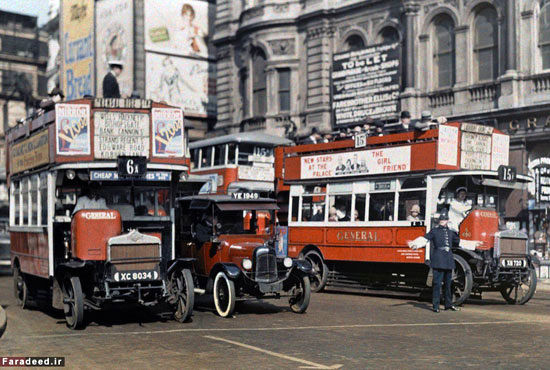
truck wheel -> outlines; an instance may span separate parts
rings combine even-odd
[[[289,300],[291,310],[296,313],[305,313],[309,305],[311,294],[311,289],[309,276],[293,276],[297,280],[295,285],[293,288],[293,296]]]
[[[508,285],[500,289],[501,294],[508,304],[517,304],[522,305],[528,302],[533,296],[535,292],[537,283],[537,278],[535,269],[532,267],[530,267],[528,272],[525,277],[522,277],[521,281],[514,285]]]
[[[225,272],[221,271],[217,273],[214,281],[213,290],[215,307],[218,314],[222,317],[228,317],[232,315],[235,309],[236,295],[234,283],[231,279],[228,278]]]
[[[176,290],[172,293],[177,296],[174,315],[175,320],[182,323],[188,320],[192,315],[194,303],[194,287],[192,274],[189,269],[184,269],[180,272],[175,272],[172,276],[173,281],[171,286]]]
[[[457,306],[463,304],[467,300],[470,295],[473,285],[473,278],[471,268],[467,262],[464,258],[460,256],[455,254],[454,259],[456,267],[453,271],[452,289],[453,297],[453,305]]]
[[[64,310],[67,326],[71,329],[78,329],[82,327],[84,314],[84,297],[79,277],[75,276],[71,277],[67,277],[63,284],[63,302]]]
[[[310,262],[312,266],[313,274],[310,278],[311,288],[311,292],[318,292],[323,290],[326,284],[328,277],[328,269],[321,255],[316,251],[312,250],[305,253],[304,259]]]
[[[21,308],[25,309],[29,308],[30,298],[30,293],[27,280],[22,272],[21,272],[19,267],[15,267],[13,275],[14,281],[14,293],[18,304]]]

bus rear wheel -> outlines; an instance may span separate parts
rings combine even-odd
[[[533,296],[535,292],[537,283],[537,278],[535,269],[532,267],[530,267],[528,272],[524,275],[518,283],[512,285],[508,285],[500,289],[501,294],[508,304],[515,304],[522,305],[528,302]]]
[[[455,269],[453,270],[452,281],[453,305],[461,305],[467,300],[470,295],[473,285],[473,278],[471,269],[469,265],[466,260],[462,257],[455,254],[454,257],[455,265]]]
[[[27,280],[25,276],[21,271],[19,267],[15,267],[13,275],[14,281],[14,293],[18,304],[21,308],[25,309],[29,308],[30,300],[30,292]]]
[[[304,259],[310,262],[312,266],[313,273],[310,277],[311,289],[312,292],[319,292],[323,290],[326,285],[328,277],[328,270],[327,266],[324,261],[323,257],[315,250],[311,250],[304,255]]]

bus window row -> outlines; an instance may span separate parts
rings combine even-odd
[[[393,180],[375,181],[321,185],[291,186],[291,222],[328,222],[383,222],[400,221],[421,222],[425,220],[426,212],[426,185],[424,179],[413,178],[404,180]]]
[[[29,176],[16,180],[12,180],[11,192],[10,217],[10,226],[43,226],[47,225],[47,175],[43,172],[42,174]]]
[[[274,163],[274,159],[273,148],[271,148],[250,144],[243,143],[239,144],[230,143],[199,148],[195,148],[192,153],[193,156],[192,165],[194,169],[202,169],[221,166],[232,165],[250,165],[253,161]]]

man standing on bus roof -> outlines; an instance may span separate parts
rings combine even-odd
[[[426,245],[428,241],[431,242],[432,248],[430,248],[430,265],[433,270],[433,311],[438,313],[439,311],[442,281],[444,284],[445,310],[457,311],[460,309],[452,305],[452,292],[451,288],[452,280],[452,272],[455,267],[454,257],[452,252],[452,248],[458,246],[460,242],[458,234],[448,228],[448,224],[449,218],[447,209],[443,209],[440,213],[438,226],[433,229],[425,235],[408,243],[411,248],[415,249]]]
[[[467,215],[471,209],[471,205],[467,202],[466,198],[467,194],[467,187],[458,187],[455,192],[455,199],[451,200],[449,211],[449,228],[454,231],[458,233],[460,224]]]
[[[123,62],[119,60],[112,60],[108,62],[110,70],[105,76],[103,80],[102,89],[104,98],[121,98],[120,90],[119,85],[117,79],[122,72],[123,68]]]

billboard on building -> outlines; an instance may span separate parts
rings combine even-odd
[[[126,98],[131,95],[133,88],[134,52],[134,45],[133,32],[134,28],[133,19],[133,0],[104,0],[96,2],[96,87],[98,96],[102,96],[102,82],[104,77],[109,71],[108,61],[119,60],[124,63],[124,68],[121,74],[117,79],[119,84],[121,95]]]
[[[160,0],[144,0],[145,50],[183,56],[197,56],[207,58],[209,54],[207,40],[213,23],[209,21],[214,15],[214,5],[206,1],[194,0],[174,0],[170,1]]]
[[[375,45],[359,50],[334,54],[332,68],[332,104],[335,126],[359,124],[369,117],[375,119],[387,119],[397,117],[400,109],[398,100],[401,87],[401,47],[399,42]]]
[[[94,20],[94,0],[62,0],[61,5],[60,39],[62,52],[60,81],[67,100],[77,99],[87,95],[94,95],[94,40],[93,36]]]
[[[146,97],[155,101],[163,102],[183,109],[185,115],[204,117],[216,115],[215,78],[215,65],[207,61],[152,53],[146,53]]]

